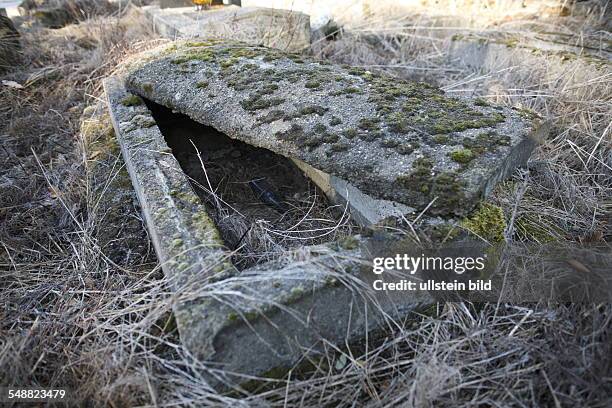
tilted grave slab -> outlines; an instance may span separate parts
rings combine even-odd
[[[229,6],[196,12],[193,7],[166,9],[151,5],[142,8],[143,12],[151,21],[155,30],[163,36],[171,39],[182,38],[223,38],[241,41],[254,45],[263,45],[291,52],[300,52],[310,47],[311,36],[310,23],[308,15],[295,11],[282,10],[254,7],[245,7]]]
[[[230,262],[232,255],[210,213],[193,189],[153,116],[154,105],[187,116],[234,139],[263,148],[295,161],[329,195],[338,195],[356,209],[376,206],[377,200],[384,200],[394,211],[423,210],[441,220],[466,214],[496,183],[525,161],[534,143],[528,138],[536,126],[513,111],[481,103],[449,98],[432,86],[407,82],[349,67],[340,67],[265,48],[217,41],[195,41],[170,44],[142,55],[128,68],[126,76],[105,80],[105,88],[118,139],[165,274],[172,278],[179,292],[190,286],[195,297],[174,306],[180,337],[188,349],[210,366],[209,379],[218,389],[245,382],[249,378],[289,369],[305,354],[323,353],[326,343],[342,346],[362,341],[368,333],[402,319],[419,306],[434,301],[426,292],[380,292],[372,290],[373,272],[368,260],[378,248],[401,251],[412,243],[386,241],[386,237],[354,235],[337,241],[288,250],[281,258],[240,270]],[[365,204],[353,203],[356,196]]]
[[[151,113],[142,99],[126,91],[123,78],[113,77],[103,81],[114,126],[125,162],[144,214],[148,230],[164,272],[170,279],[177,291],[192,292],[197,295],[175,304],[174,311],[182,341],[190,351],[210,365],[211,371],[206,374],[211,384],[220,389],[245,382],[252,376],[264,376],[291,368],[306,352],[313,354],[324,352],[326,341],[340,346],[362,340],[368,332],[394,322],[416,308],[433,300],[425,294],[408,297],[401,294],[374,293],[368,286],[372,278],[371,269],[359,261],[369,252],[366,240],[358,236],[331,243],[288,251],[282,259],[239,271],[229,261],[232,254],[221,239],[218,229],[199,199],[164,138]]]
[[[449,65],[464,66],[486,72],[494,72],[517,66],[519,71],[529,72],[530,76],[537,78],[543,83],[556,83],[560,81],[564,84],[564,91],[569,96],[579,98],[584,84],[601,78],[609,73],[612,59],[612,47],[599,41],[597,37],[593,38],[580,38],[581,46],[570,45],[578,40],[570,36],[541,35],[535,39],[522,37],[517,34],[501,36],[496,36],[490,33],[481,33],[476,32],[469,34],[454,34],[447,50]],[[566,75],[569,70],[573,75]]]
[[[136,69],[126,78],[129,90],[186,115],[196,121],[213,127],[229,136],[288,157],[299,159],[317,169],[346,180],[365,193],[377,198],[395,201],[417,209],[428,207],[433,214],[465,215],[501,180],[526,161],[534,145],[529,135],[535,131],[533,123],[511,109],[491,106],[482,100],[473,101],[446,97],[442,91],[424,83],[414,83],[356,68],[338,66],[266,48],[218,41],[185,41],[161,48],[151,54],[150,61]]]

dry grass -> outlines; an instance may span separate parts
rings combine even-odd
[[[25,85],[24,90],[0,87],[0,160],[5,164],[0,171],[0,270],[2,274],[0,328],[0,385],[63,386],[72,390],[75,406],[348,406],[556,406],[608,406],[612,391],[610,305],[569,305],[439,304],[352,350],[330,346],[324,358],[313,361],[312,369],[292,372],[273,388],[227,396],[212,392],[200,373],[208,369],[181,346],[171,320],[172,303],[208,294],[216,285],[200,284],[200,293],[173,290],[156,263],[103,106],[83,110],[101,97],[101,81],[125,55],[146,47],[152,36],[135,16],[99,19],[57,31],[25,31],[25,65],[7,78]],[[478,72],[445,62],[445,38],[411,29],[375,37],[366,26],[363,34],[349,34],[338,42],[322,44],[319,55],[362,65],[399,65],[391,71],[415,78],[426,72],[453,93],[481,94],[499,103],[523,104],[556,121],[555,131],[537,151],[528,170],[497,190],[491,199],[515,219],[535,219],[538,234],[514,226],[507,238],[519,242],[551,236],[568,243],[610,240],[609,214],[612,185],[610,139],[610,75],[576,86],[566,86],[578,66],[568,65],[568,72],[544,82],[533,66],[518,67],[511,72]],[[558,30],[598,27],[598,18],[588,21],[571,18],[569,28],[557,23]]]

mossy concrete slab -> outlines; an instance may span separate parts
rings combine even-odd
[[[419,210],[428,207],[431,214],[465,215],[502,179],[526,162],[534,146],[532,136],[539,125],[511,109],[490,105],[482,100],[457,99],[445,95],[443,91],[427,84],[411,82],[358,68],[336,65],[268,48],[218,40],[176,41],[149,52],[141,64],[132,68],[127,78],[127,86],[133,92],[186,115],[199,122],[213,127],[229,136],[288,157],[298,159],[317,169],[347,181],[365,193],[375,198],[396,201]]]
[[[408,317],[413,310],[433,301],[429,294],[423,293],[377,292],[372,289],[372,280],[376,278],[367,259],[370,255],[372,246],[367,239],[357,236],[322,245],[300,248],[286,253],[280,260],[237,271],[228,260],[230,253],[226,250],[214,224],[192,189],[143,100],[138,96],[126,91],[123,78],[108,78],[104,83],[110,114],[127,168],[142,209],[149,233],[165,274],[170,277],[177,292],[174,312],[181,339],[189,351],[204,362],[208,368],[203,374],[215,388],[222,389],[247,382],[254,376],[266,376],[281,373],[291,368],[307,354],[314,358],[323,355],[330,343],[342,347],[362,341],[368,333]]]
[[[361,265],[358,260],[364,256],[363,241],[355,237],[354,245],[332,244],[304,248],[288,255],[290,262],[264,264],[245,271],[239,276],[217,283],[219,294],[212,292],[195,305],[176,314],[184,344],[198,356],[208,357],[222,378],[219,383],[244,383],[250,375],[268,376],[285,372],[307,355],[316,360],[325,355],[326,343],[342,347],[361,342],[378,329],[395,325],[397,321],[408,318],[412,312],[433,302],[429,294],[421,292],[415,294],[376,292],[370,286],[375,276],[368,265]]]
[[[517,36],[493,37],[486,33],[475,33],[470,35],[454,35],[448,49],[448,57],[449,63],[468,67],[474,70],[489,72],[495,72],[513,67],[514,71],[524,72],[533,78],[540,78],[536,81],[548,84],[562,81],[565,87],[564,92],[568,95],[575,94],[579,99],[584,84],[610,74],[612,51],[601,48],[590,47],[586,46],[580,47],[565,44],[550,38],[529,39]]]
[[[263,45],[291,52],[300,52],[310,47],[310,21],[308,16],[299,12],[253,7],[238,7],[233,5],[220,8],[196,12],[193,7],[188,7],[168,9],[161,9],[157,6],[147,6],[143,8],[146,16],[151,20],[156,31],[168,38],[222,38],[240,41],[254,45]]]

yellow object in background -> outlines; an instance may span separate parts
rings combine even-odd
[[[207,9],[211,6],[212,2],[212,0],[192,0],[193,4],[197,5],[196,6],[196,9],[199,10]]]

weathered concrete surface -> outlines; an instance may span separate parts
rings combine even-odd
[[[396,201],[417,209],[428,207],[432,214],[465,215],[502,179],[527,160],[534,144],[530,137],[538,126],[518,111],[490,105],[482,100],[465,100],[446,97],[442,91],[426,84],[411,82],[346,66],[338,66],[262,47],[250,47],[243,44],[213,40],[183,41],[161,47],[149,53],[127,78],[127,86],[131,91],[189,116],[196,121],[213,127],[229,136],[304,162],[315,168],[345,180],[374,198]]]
[[[160,0],[159,4],[161,9],[168,8],[189,7],[193,9],[194,5],[192,1],[190,0]]]
[[[192,7],[168,9],[161,9],[155,5],[142,8],[153,24],[156,30],[162,35],[169,38],[194,38],[198,37],[225,38],[243,42],[254,45],[262,45],[290,52],[299,52],[310,47],[310,25],[308,16],[299,12],[251,7],[244,7],[230,6],[197,12]]]
[[[581,85],[602,76],[609,74],[612,60],[612,48],[607,47],[595,38],[585,38],[581,47],[571,45],[566,43],[577,39],[555,35],[541,35],[535,39],[516,36],[494,37],[487,33],[480,34],[476,33],[469,35],[455,34],[448,48],[448,60],[455,64],[463,65],[475,69],[487,71],[496,71],[516,66],[529,73],[533,77],[540,77],[539,81],[546,83],[555,83],[561,79],[566,85],[566,92],[571,92],[573,86],[577,87],[575,92],[581,92]],[[571,75],[566,74],[571,71]]]
[[[181,338],[188,349],[209,365],[211,371],[204,373],[212,385],[220,389],[246,382],[249,376],[266,376],[291,368],[308,352],[314,357],[325,350],[326,341],[342,346],[364,339],[367,332],[404,318],[418,306],[432,302],[432,298],[426,293],[415,294],[375,292],[370,286],[374,277],[369,264],[361,259],[369,257],[370,243],[359,237],[351,237],[336,243],[302,248],[288,253],[279,261],[265,264],[237,273],[229,263],[217,230],[196,197],[148,110],[140,98],[125,91],[121,78],[109,78],[104,83],[111,115],[124,159],[143,211],[149,232],[165,274],[171,277],[178,293],[174,311]]]
[[[355,238],[355,246],[332,244],[306,248],[296,252],[299,256],[287,254],[294,262],[281,264],[267,264],[245,271],[241,276],[218,283],[221,295],[204,298],[200,303],[176,314],[184,344],[197,355],[217,364],[217,368],[224,370],[223,376],[231,383],[243,383],[251,375],[277,375],[294,366],[307,351],[313,359],[324,354],[326,340],[341,347],[365,339],[367,333],[385,325],[394,326],[393,320],[404,318],[416,309],[432,302],[432,298],[426,293],[409,294],[376,292],[371,289],[371,282],[375,276],[366,264],[361,268],[357,260],[364,255]]]
[[[360,225],[366,227],[375,225],[386,219],[393,217],[398,218],[413,213],[414,209],[405,205],[395,202],[387,200],[375,199],[363,193],[353,186],[345,181],[316,169],[309,165],[297,159],[292,160],[326,195],[331,202],[343,206],[348,205],[351,216]]]
[[[228,256],[216,227],[209,218],[198,198],[192,190],[186,177],[164,140],[153,118],[141,99],[126,92],[121,79],[111,77],[103,82],[113,123],[127,168],[140,203],[149,231],[150,236],[165,274],[174,278],[179,286],[189,279],[191,275],[200,275],[203,279],[218,274],[224,275],[231,271],[227,260]]]

